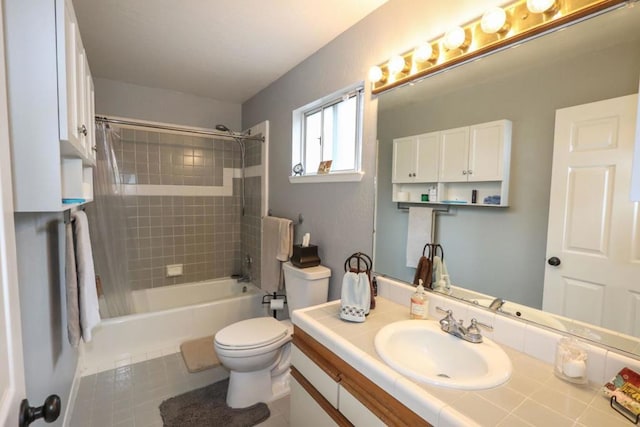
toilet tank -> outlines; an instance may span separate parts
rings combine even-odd
[[[331,269],[321,265],[313,267],[303,268],[298,268],[288,262],[283,265],[284,271],[285,285],[287,297],[287,305],[290,318],[293,311],[297,309],[308,307],[323,303],[327,301],[328,297],[329,277],[331,276]]]

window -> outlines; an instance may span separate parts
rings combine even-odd
[[[292,169],[300,174],[296,165],[302,164],[302,176],[309,176],[318,175],[318,170],[321,162],[332,161],[328,173],[332,175],[354,173],[360,173],[362,121],[363,87],[359,86],[338,92],[294,111],[294,128],[292,158]]]

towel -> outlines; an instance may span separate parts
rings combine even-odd
[[[75,240],[75,255],[78,280],[80,323],[84,342],[90,342],[92,338],[92,329],[100,323],[100,318],[94,266],[89,231],[89,227],[87,217],[84,211],[78,211],[72,214],[74,221],[73,221]]]
[[[406,261],[406,266],[414,268],[418,265],[419,260],[422,254],[422,250],[425,244],[432,241],[431,231],[432,225],[432,208],[416,207],[410,207],[409,212],[407,232]]]
[[[421,256],[418,263],[415,274],[413,283],[416,287],[419,283],[419,280],[422,280],[423,286],[426,288],[431,288],[432,276],[432,265],[430,259],[424,256]]]
[[[261,277],[260,287],[268,293],[276,292],[281,289],[283,281],[282,262],[288,261],[293,252],[293,222],[289,219],[267,216],[262,218]]]
[[[443,270],[442,259],[438,256],[434,256],[433,259],[433,273],[434,279],[432,288],[436,290],[439,286],[440,279],[442,278]]]
[[[346,272],[343,279],[341,294],[341,303],[340,318],[344,320],[355,322],[365,322],[365,316],[369,313],[370,301],[370,283],[367,274],[363,272],[359,273],[351,272]]]
[[[74,244],[73,227],[70,221],[65,226],[65,271],[66,293],[67,315],[67,333],[69,342],[75,349],[79,344],[81,336],[78,291],[78,284],[76,266],[76,261]]]

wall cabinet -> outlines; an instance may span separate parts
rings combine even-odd
[[[477,193],[475,206],[507,206],[510,164],[511,133],[512,129],[511,121],[506,120],[490,122],[420,135],[401,138],[394,140],[392,180],[393,184],[393,202],[407,201],[413,203],[440,203],[472,204],[472,191]],[[483,204],[487,196],[500,196],[500,203]],[[423,200],[423,195],[432,193],[428,201]],[[433,198],[433,186],[437,189],[437,197]],[[411,175],[413,170],[420,172]],[[417,155],[422,150],[423,156]]]
[[[438,174],[438,160],[440,147],[439,132],[437,132],[397,139],[393,143],[393,156],[392,179],[393,183],[432,182],[437,180]]]
[[[7,71],[12,149],[15,210],[21,212],[61,211],[70,208],[72,204],[63,204],[62,199],[83,199],[89,202],[93,197],[93,185],[92,168],[95,164],[94,113],[94,88],[71,0],[57,0],[54,7],[48,2],[25,2],[21,0],[5,0]]]

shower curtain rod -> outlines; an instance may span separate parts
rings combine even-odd
[[[153,129],[166,130],[187,133],[203,136],[213,136],[222,137],[245,140],[250,140],[264,142],[266,138],[255,136],[245,135],[233,132],[230,133],[204,129],[200,130],[183,127],[165,125],[141,122],[133,120],[128,120],[111,118],[104,116],[95,116],[96,122],[100,122],[149,128]]]

